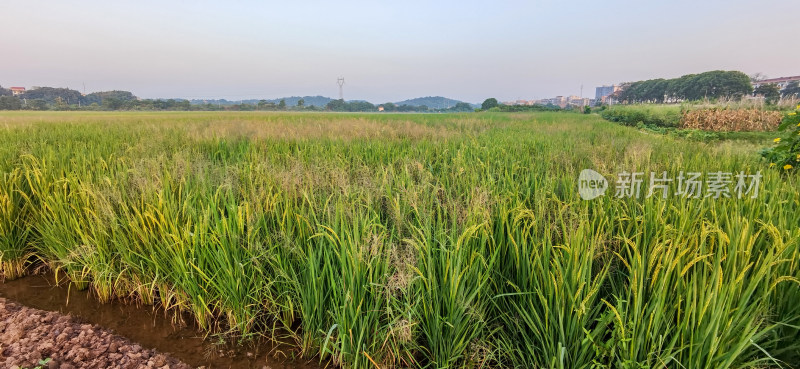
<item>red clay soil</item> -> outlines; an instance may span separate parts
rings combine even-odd
[[[123,337],[113,334],[97,325],[84,324],[77,318],[71,316],[29,308],[0,297],[0,368],[36,368],[41,360],[51,359],[43,368],[168,368],[179,369],[191,367],[170,356],[151,350],[145,349]]]

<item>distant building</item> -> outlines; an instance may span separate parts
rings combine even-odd
[[[378,110],[379,112],[383,112],[385,109],[383,105],[379,105],[381,106],[378,106]]]
[[[501,103],[504,105],[533,105],[537,103],[537,100],[527,100],[519,99],[521,100],[511,101],[507,101]]]
[[[595,103],[612,103],[611,99],[608,98],[621,89],[621,85],[611,85],[609,86],[604,86],[596,87]]]
[[[782,90],[787,87],[789,83],[797,81],[800,82],[800,76],[793,76],[791,77],[785,77],[766,79],[752,82],[754,89],[762,85],[769,84],[774,84],[778,86]]]
[[[567,100],[567,104],[573,106],[582,107],[591,105],[592,101],[592,99],[579,97],[580,96],[570,96]]]
[[[559,96],[552,98],[547,98],[536,100],[521,100],[503,102],[502,105],[523,105],[527,106],[538,105],[553,105],[565,108],[568,106],[575,106],[580,107],[592,105],[594,100],[589,98],[583,98],[575,95],[567,97]]]
[[[25,93],[26,89],[23,87],[11,87],[9,88],[14,96],[17,96]]]

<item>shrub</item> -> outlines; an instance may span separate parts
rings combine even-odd
[[[762,150],[762,156],[770,163],[770,167],[774,167],[785,172],[795,172],[800,164],[800,105],[798,105],[794,111],[789,113],[784,117],[779,129],[782,133],[781,136],[774,139],[775,146]]]
[[[604,110],[600,113],[603,118],[610,121],[620,123],[627,126],[636,126],[640,123],[650,126],[665,127],[678,127],[680,123],[681,114],[678,106],[657,106],[631,105],[629,106],[612,106]]]

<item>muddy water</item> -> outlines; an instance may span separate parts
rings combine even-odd
[[[79,317],[87,322],[97,324],[146,347],[167,353],[180,360],[195,367],[202,366],[209,368],[260,368],[265,367],[275,369],[310,369],[319,368],[315,362],[309,363],[304,360],[290,360],[293,350],[289,347],[276,347],[269,343],[253,344],[246,346],[215,344],[203,338],[203,333],[190,325],[178,328],[172,321],[172,316],[149,306],[137,306],[120,302],[100,303],[86,291],[81,291],[62,285],[56,285],[54,275],[48,274],[29,276],[0,284],[0,297],[4,297],[33,308],[50,311],[54,311]]]

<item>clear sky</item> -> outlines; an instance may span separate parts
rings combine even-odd
[[[592,98],[597,85],[660,77],[668,78],[716,69],[740,70],[748,74],[759,72],[771,77],[800,75],[800,5],[797,0],[589,1],[314,1],[26,1],[4,1],[0,9],[0,85],[68,87],[89,92],[116,89],[130,91],[140,97],[226,98],[230,100],[306,95],[338,96],[337,76],[345,77],[345,99],[363,99],[377,103],[423,96],[441,95],[473,103],[494,96],[501,101],[581,94]]]

